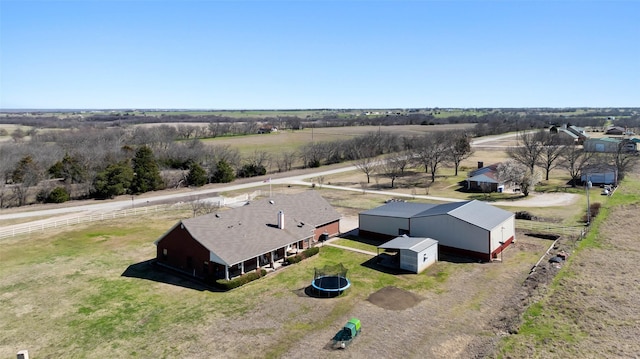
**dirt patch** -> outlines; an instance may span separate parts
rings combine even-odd
[[[396,287],[385,287],[370,295],[367,300],[378,307],[391,310],[404,310],[413,307],[423,300],[423,298],[416,294]]]

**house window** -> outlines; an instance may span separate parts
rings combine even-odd
[[[168,251],[165,247],[163,250],[163,259],[166,260],[168,259]]]

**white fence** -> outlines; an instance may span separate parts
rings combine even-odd
[[[104,213],[99,214],[83,215],[56,220],[41,220],[39,224],[26,224],[22,226],[17,225],[10,229],[0,230],[0,239],[22,235],[26,235],[51,229],[61,228],[84,223],[114,219],[156,212],[175,210],[183,210],[192,209],[191,202],[182,202],[182,203],[170,205],[158,205],[127,209]],[[227,206],[231,206],[238,203],[246,202],[255,198],[261,194],[260,190],[252,193],[245,194],[230,198],[222,197],[221,200],[216,201],[214,205],[218,207]],[[204,201],[201,199],[195,201]]]

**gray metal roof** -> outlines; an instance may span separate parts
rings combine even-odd
[[[377,216],[401,218],[411,218],[417,214],[436,206],[435,204],[418,203],[406,202],[390,202],[383,205],[360,213],[360,214]]]
[[[481,174],[466,179],[466,181],[482,182],[487,183],[493,183],[500,184],[501,182],[491,177],[487,174]]]
[[[237,208],[183,220],[181,222],[194,239],[229,265],[235,264],[307,238],[311,237],[315,228],[322,225],[338,220],[342,217],[330,204],[315,191],[311,190],[292,195],[280,195],[252,202],[242,207]],[[278,229],[278,211],[284,211],[284,229]]]
[[[427,210],[414,217],[422,217],[440,215],[446,214],[473,225],[487,230],[491,230],[504,221],[514,216],[514,213],[493,206],[481,201],[474,200],[470,201],[448,203],[442,204]]]
[[[377,247],[383,249],[399,249],[410,250],[414,252],[418,253],[431,246],[438,243],[438,241],[430,238],[415,237],[411,237],[404,235],[395,238]]]

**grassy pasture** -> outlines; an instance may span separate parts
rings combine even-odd
[[[175,357],[195,349],[184,343],[206,341],[211,326],[223,328],[249,314],[260,310],[265,298],[272,296],[298,299],[292,289],[304,288],[310,282],[314,267],[343,262],[349,269],[355,284],[349,295],[323,306],[321,319],[314,316],[313,325],[300,325],[298,318],[311,315],[309,302],[297,309],[290,309],[287,317],[277,318],[283,327],[264,330],[271,334],[261,349],[275,356],[287,349],[288,341],[331,325],[367,294],[384,286],[433,288],[438,282],[428,273],[407,281],[360,266],[368,257],[328,247],[322,248],[320,255],[239,289],[226,293],[196,290],[159,281],[123,276],[126,271],[146,273],[144,262],[156,255],[153,241],[179,219],[189,215],[184,212],[121,219],[80,226],[66,232],[37,234],[4,243],[0,258],[2,263],[0,279],[0,321],[4,324],[0,336],[0,357],[12,357],[19,349],[28,348],[33,356],[42,357],[137,357]],[[444,262],[437,270],[447,272],[447,266]],[[254,349],[244,354],[253,357],[257,353]]]
[[[339,140],[344,140],[370,133],[382,132],[406,136],[420,135],[428,132],[437,131],[444,131],[458,129],[470,129],[474,124],[455,124],[453,125],[446,125],[424,126],[417,125],[397,126],[360,126],[317,128],[306,128],[302,130],[292,131],[283,131],[267,134],[257,134],[244,136],[220,137],[202,140],[207,144],[220,145],[227,145],[240,151],[244,156],[253,153],[256,148],[263,151],[276,155],[284,151],[294,151],[309,143],[316,142],[329,142]]]
[[[637,285],[638,269],[637,233],[640,229],[638,207],[640,200],[640,177],[636,174],[624,180],[616,193],[606,201],[586,238],[578,243],[575,252],[553,281],[548,291],[540,301],[529,308],[523,315],[523,322],[517,335],[510,335],[501,341],[498,350],[498,358],[529,357],[559,358],[566,357],[634,357],[640,350],[637,339],[640,329],[637,324],[640,319],[640,292]]]

